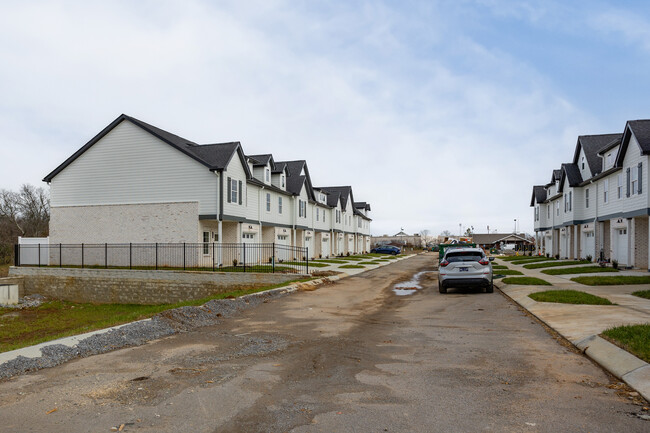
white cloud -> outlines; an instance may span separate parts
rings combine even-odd
[[[462,21],[439,6],[419,5],[411,11],[368,2],[359,6],[321,4],[318,10],[306,10],[284,2],[236,2],[220,4],[190,2],[155,2],[13,3],[0,20],[0,55],[10,67],[0,69],[0,155],[2,159],[0,186],[14,188],[24,182],[39,184],[39,180],[122,112],[198,142],[241,140],[246,153],[274,153],[276,159],[307,159],[315,185],[352,184],[356,199],[371,202],[374,233],[396,232],[402,226],[408,231],[455,229],[461,224],[510,230],[513,218],[520,218],[522,229],[532,230],[532,215],[527,207],[533,183],[544,181],[552,169],[572,155],[572,143],[589,120],[561,96],[546,79],[526,63],[463,35]]]

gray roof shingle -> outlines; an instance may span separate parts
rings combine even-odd
[[[577,164],[581,148],[585,155],[592,177],[598,175],[602,170],[602,159],[597,155],[601,150],[612,143],[621,138],[622,134],[602,134],[598,135],[587,135],[579,136],[577,141],[576,148],[574,155],[573,163]]]
[[[632,121],[628,121],[628,125],[632,131],[638,142],[640,147],[643,154],[650,154],[650,120],[634,120]]]

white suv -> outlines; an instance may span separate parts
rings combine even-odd
[[[439,264],[439,274],[438,283],[440,293],[447,293],[447,289],[451,287],[484,287],[487,293],[493,293],[492,258],[488,258],[481,248],[464,247],[462,248],[456,248],[446,251],[442,259]]]

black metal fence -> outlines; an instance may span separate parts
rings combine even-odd
[[[307,248],[271,243],[141,243],[113,244],[15,244],[14,259],[15,266],[39,266],[62,267],[140,269],[194,270],[230,272],[295,273],[309,273],[309,256]]]

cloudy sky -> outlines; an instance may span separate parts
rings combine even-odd
[[[529,203],[533,184],[547,183],[552,169],[571,159],[578,135],[622,132],[627,119],[649,118],[650,7],[645,1],[504,1],[500,0],[398,1],[191,1],[0,1],[0,188],[15,189],[23,183],[46,186],[40,180],[122,112],[200,143],[241,141],[246,154],[273,153],[276,160],[307,159],[315,186],[352,185],[356,201],[371,202],[374,234],[429,230],[434,233],[473,226],[477,232],[513,230],[516,218],[522,231],[532,232],[532,213]]]

